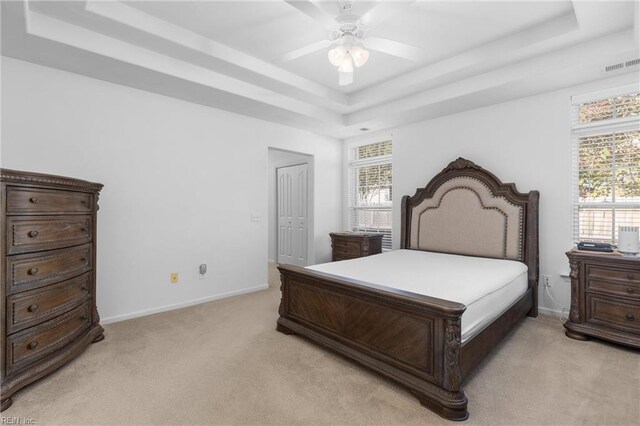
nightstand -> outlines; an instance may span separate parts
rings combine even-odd
[[[565,253],[569,259],[571,282],[571,306],[569,318],[564,325],[568,337],[580,340],[588,340],[590,336],[636,348],[640,348],[640,257],[625,257],[617,253],[602,253],[582,251],[575,249]]]
[[[336,261],[363,257],[375,254],[381,253],[382,249],[382,242],[383,234],[363,233],[330,233],[332,248],[332,261]]]

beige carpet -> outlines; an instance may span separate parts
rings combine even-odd
[[[106,326],[106,340],[93,345],[66,368],[16,394],[13,407],[2,413],[3,417],[31,418],[37,424],[416,424],[438,424],[449,423],[421,406],[407,391],[384,379],[298,337],[281,335],[274,330],[279,296],[276,287],[264,291]],[[470,418],[465,424],[640,424],[640,352],[596,341],[580,342],[565,338],[560,321],[549,316],[536,319],[527,318],[479,368],[464,387],[469,399]]]

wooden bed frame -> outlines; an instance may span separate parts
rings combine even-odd
[[[301,335],[354,361],[406,387],[417,397],[421,404],[447,419],[464,420],[468,418],[467,399],[461,385],[472,369],[526,316],[537,317],[538,255],[538,190],[523,194],[517,191],[514,184],[504,184],[492,174],[468,160],[458,158],[433,178],[425,188],[417,190],[413,197],[405,196],[402,201],[401,248],[422,250],[419,231],[411,228],[420,228],[421,219],[413,216],[415,210],[426,199],[429,203],[442,185],[469,179],[486,187],[495,198],[519,209],[519,223],[516,229],[520,236],[517,258],[528,266],[528,289],[510,308],[479,333],[461,344],[461,319],[466,307],[462,304],[367,283],[289,265],[279,265],[282,283],[282,296],[277,323],[277,330],[283,333]],[[473,255],[465,246],[457,250],[427,250]],[[501,210],[486,205],[478,195],[483,210]],[[462,185],[453,189],[469,189]]]

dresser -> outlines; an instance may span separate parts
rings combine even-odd
[[[590,336],[640,349],[640,257],[624,257],[617,253],[598,253],[573,250],[566,253],[569,259],[571,283],[571,305],[569,318],[564,325],[568,337],[580,340],[587,340]]]
[[[332,261],[338,261],[362,257],[371,255],[381,253],[382,249],[382,242],[383,234],[363,233],[348,232],[344,233],[330,233],[332,248]]]
[[[12,395],[20,389],[58,369],[79,355],[91,343],[104,339],[96,306],[95,264],[96,260],[96,217],[101,184],[65,177],[0,169],[1,195],[2,282],[0,287],[2,304],[1,332],[2,336],[1,380],[0,385],[2,411],[12,404]]]

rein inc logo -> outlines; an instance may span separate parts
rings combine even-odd
[[[0,425],[34,425],[36,424],[35,420],[29,417],[18,417],[0,416]]]

